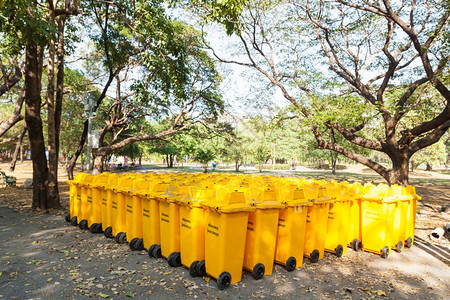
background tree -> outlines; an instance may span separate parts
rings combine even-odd
[[[209,162],[213,161],[215,157],[215,154],[213,150],[212,149],[208,149],[200,148],[201,149],[197,149],[194,156],[194,160],[200,162],[202,168],[204,173],[207,173]]]
[[[94,109],[97,113],[105,115],[106,125],[100,131],[99,147],[94,153],[94,173],[101,172],[104,158],[128,144],[146,140],[167,139],[176,132],[183,131],[196,122],[214,120],[222,107],[222,101],[217,90],[220,78],[209,55],[200,48],[199,34],[187,25],[171,20],[166,14],[162,3],[141,1],[130,3],[117,2],[108,3],[98,2],[88,3],[86,8],[92,15],[86,16],[88,21],[93,19],[97,22],[85,24],[92,26],[91,37],[94,42],[96,55],[102,57],[102,63],[99,70],[106,69],[108,75]],[[77,157],[82,153],[87,133],[86,121],[77,151],[68,167],[71,174]],[[142,122],[132,130],[133,124],[144,118],[153,122]],[[107,92],[115,89],[115,96],[107,96]]]
[[[408,163],[414,153],[437,142],[450,127],[450,94],[445,82],[445,77],[448,72],[449,51],[447,34],[450,11],[447,1],[424,1],[420,3],[392,3],[388,1],[331,1],[250,1],[241,15],[235,32],[241,43],[240,51],[245,53],[246,59],[242,56],[234,60],[217,56],[220,61],[247,66],[256,70],[280,90],[284,98],[294,105],[300,115],[309,120],[318,148],[335,151],[376,171],[390,184],[408,184]],[[323,135],[331,131],[356,146],[386,154],[392,163],[390,169],[340,143]],[[425,106],[433,110],[426,120],[417,120],[413,126],[404,128],[402,120],[412,112],[423,110]],[[331,117],[325,119],[315,117],[324,107]],[[438,97],[427,97],[427,90],[436,90]],[[373,137],[370,136],[374,128],[380,128]],[[340,99],[333,102],[328,99]]]

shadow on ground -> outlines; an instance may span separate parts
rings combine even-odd
[[[59,215],[37,215],[19,214],[8,208],[0,207],[0,297],[11,299],[23,299],[36,298],[49,299],[107,297],[121,299],[131,296],[139,299],[156,298],[187,299],[268,298],[292,298],[313,299],[320,298],[341,299],[352,298],[359,299],[384,298],[406,299],[411,298],[448,299],[450,295],[448,288],[450,277],[449,266],[436,258],[422,247],[422,241],[412,248],[399,253],[393,252],[386,260],[374,254],[350,251],[340,259],[332,254],[326,254],[325,258],[313,265],[306,258],[302,267],[292,272],[287,272],[283,267],[276,265],[273,273],[256,282],[248,272],[244,272],[242,281],[223,291],[219,291],[214,280],[207,278],[192,278],[186,268],[171,268],[164,259],[152,259],[144,252],[131,252],[127,245],[119,245],[100,234],[95,235],[71,226]]]

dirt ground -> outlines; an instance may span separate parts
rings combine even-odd
[[[100,234],[92,234],[69,225],[64,221],[64,215],[68,208],[68,187],[63,181],[66,175],[61,171],[61,200],[64,210],[49,212],[31,212],[32,191],[23,188],[23,181],[31,177],[31,166],[24,163],[13,173],[5,172],[18,178],[18,187],[0,189],[0,298],[13,299],[77,299],[94,298],[125,299],[131,297],[142,299],[154,298],[189,299],[287,298],[322,299],[379,299],[383,298],[402,299],[450,299],[450,240],[448,234],[438,241],[430,240],[429,235],[432,230],[450,222],[450,213],[440,212],[442,206],[450,202],[450,179],[444,175],[428,176],[412,176],[411,180],[422,199],[418,205],[415,244],[411,249],[406,249],[401,253],[392,252],[386,260],[377,255],[365,252],[355,252],[349,248],[346,254],[340,258],[328,253],[317,263],[310,263],[306,257],[302,267],[292,272],[287,272],[282,266],[276,265],[273,274],[256,281],[249,272],[244,271],[242,281],[222,291],[217,288],[215,280],[208,277],[192,278],[186,268],[171,268],[164,259],[149,258],[145,252],[132,252],[127,245],[119,245]],[[7,171],[7,165],[0,163],[0,170]],[[361,175],[362,180],[369,180]],[[354,175],[344,175],[348,178]]]

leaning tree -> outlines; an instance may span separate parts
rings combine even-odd
[[[114,152],[132,143],[151,140],[167,140],[178,132],[186,130],[193,124],[200,122],[213,122],[223,109],[223,103],[218,89],[220,77],[215,68],[214,62],[202,48],[200,34],[191,27],[168,17],[162,4],[144,1],[133,1],[129,2],[113,1],[111,2],[91,2],[86,4],[86,27],[94,46],[92,56],[101,58],[98,62],[87,61],[86,76],[90,75],[88,71],[94,65],[98,65],[98,70],[106,74],[104,83],[96,97],[94,109],[98,115],[102,115],[105,123],[99,134],[99,146],[94,152],[93,173],[102,172],[104,159]],[[78,148],[69,165],[69,177],[73,175],[73,168],[78,157],[82,152],[87,138],[87,121],[85,123]]]
[[[450,127],[450,92],[448,88],[448,80],[450,52],[449,43],[449,26],[450,6],[447,1],[339,1],[288,1],[237,1],[246,5],[237,18],[235,9],[227,20],[236,20],[231,30],[238,36],[241,55],[233,59],[216,55],[219,61],[247,66],[255,70],[280,90],[282,94],[297,110],[311,128],[319,148],[335,151],[376,171],[390,184],[408,185],[408,167],[410,159],[416,152],[437,142]],[[390,167],[383,166],[362,153],[358,148],[383,153],[392,162]],[[207,2],[200,9],[208,20],[224,21],[224,17],[214,16],[214,4]],[[415,122],[405,122],[409,118],[413,118]]]

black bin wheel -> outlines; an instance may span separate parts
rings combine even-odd
[[[110,238],[110,239],[114,238],[113,234],[112,233],[112,227],[107,227],[104,232],[105,237]]]
[[[357,239],[353,239],[351,243],[352,249],[355,251],[360,251],[363,246],[361,240]]]
[[[78,225],[80,229],[85,230],[89,229],[88,228],[88,224],[87,220],[81,220]]]
[[[161,252],[161,248],[160,245],[155,245],[155,246],[152,252],[154,258],[161,258],[162,256]]]
[[[123,244],[127,242],[126,235],[126,233],[124,232],[120,232],[116,235],[115,240],[118,244]]]
[[[127,237],[126,232],[122,232],[122,234],[119,240],[120,245],[121,244],[123,244],[127,243]]]
[[[96,233],[103,233],[102,223],[98,223],[96,227]]]
[[[294,270],[295,270],[297,264],[296,259],[295,257],[289,257],[286,262],[286,270],[289,272],[293,271]]]
[[[69,223],[71,222],[70,214],[69,214],[65,216],[65,221]]]
[[[229,287],[231,283],[231,274],[228,272],[223,272],[218,276],[217,280],[217,284],[220,290],[222,290]]]
[[[98,223],[93,223],[89,228],[90,233],[97,233],[97,229]]]
[[[196,267],[199,262],[197,259],[196,261],[192,262],[189,268],[189,274],[193,277],[197,277],[199,276],[196,270]]]
[[[320,253],[319,252],[317,249],[314,249],[311,253],[310,255],[310,259],[311,263],[315,263],[318,262]]]
[[[116,234],[115,239],[116,243],[120,243],[120,239],[122,234],[122,232],[118,232],[120,233]]]
[[[336,254],[337,257],[341,257],[343,254],[343,247],[342,245],[338,245],[335,250]]]
[[[76,226],[78,225],[77,218],[75,215],[70,221],[71,225]]]
[[[396,251],[399,253],[401,253],[403,249],[403,242],[401,241],[399,241],[396,246]]]
[[[150,246],[148,250],[148,253],[149,257],[154,257],[153,254],[153,252],[154,248],[158,245],[154,244]]]
[[[132,251],[134,251],[138,250],[137,248],[137,244],[139,240],[139,238],[134,238],[130,241],[129,246]]]
[[[411,248],[413,243],[412,238],[410,237],[408,237],[406,241],[406,244],[404,245],[408,248]]]
[[[381,250],[381,257],[383,258],[387,258],[389,254],[389,248],[390,247],[386,246]]]
[[[136,249],[137,251],[141,251],[145,249],[144,247],[144,243],[142,238],[138,239],[138,240],[136,244]]]
[[[199,261],[199,262],[196,266],[196,272],[200,278],[201,277],[206,276],[206,271],[205,260],[201,260],[203,261]]]
[[[174,267],[180,267],[181,265],[181,256],[179,252],[172,252],[169,256],[167,260],[169,265],[169,266]]]
[[[265,267],[264,264],[260,263],[257,263],[254,267],[252,273],[253,278],[257,280],[261,279],[264,275],[265,271]]]

